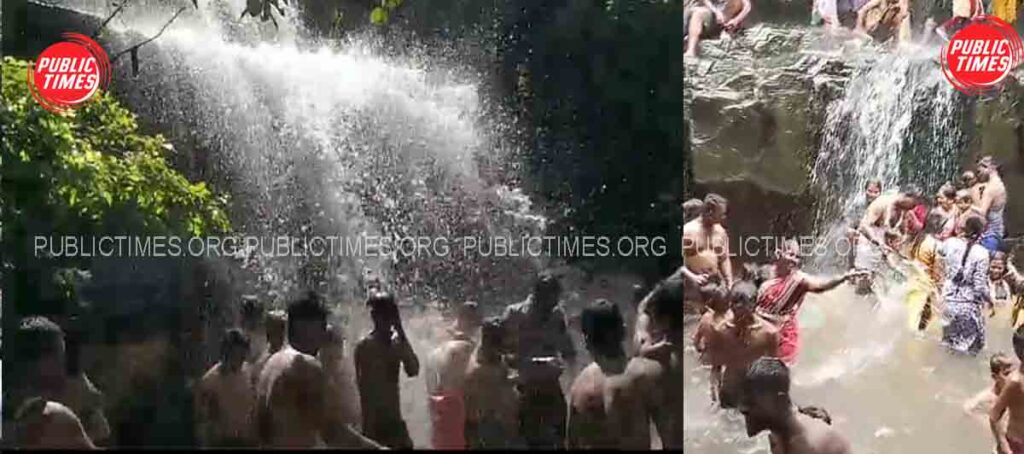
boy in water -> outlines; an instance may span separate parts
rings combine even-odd
[[[706,351],[706,344],[709,335],[714,329],[725,317],[730,308],[729,301],[729,296],[726,289],[719,282],[713,282],[700,287],[699,291],[701,299],[706,302],[709,309],[702,314],[692,340],[696,350],[704,358]],[[641,348],[642,353],[649,345],[649,344]]]
[[[250,365],[244,361],[249,354],[250,346],[248,337],[241,329],[230,329],[225,332],[221,345],[221,360],[217,363],[200,379],[195,396],[195,405],[197,429],[196,433],[201,447],[246,447],[255,445],[254,421],[255,407],[255,394],[252,383]]]
[[[406,424],[402,417],[398,383],[400,367],[404,367],[407,377],[417,377],[419,370],[419,361],[404,332],[395,298],[389,293],[377,291],[372,293],[367,302],[373,324],[373,330],[357,344],[354,355],[357,381],[363,420],[362,429],[367,436],[392,449],[413,449],[413,444],[409,436]]]
[[[851,448],[848,441],[826,422],[800,412],[790,398],[790,376],[788,367],[779,359],[764,357],[753,362],[746,374],[744,385],[745,391],[741,411],[744,416],[748,435],[752,437],[765,430],[770,431],[769,440],[772,454],[851,454]]]
[[[757,297],[757,288],[750,282],[739,282],[734,287],[729,297],[732,307],[722,322],[715,325],[709,337],[708,348],[708,359],[712,366],[712,397],[717,399],[723,408],[734,408],[742,400],[743,378],[747,368],[757,359],[763,356],[776,356],[779,348],[779,330],[755,312]],[[720,377],[721,386],[716,387]]]
[[[990,357],[990,372],[993,382],[991,386],[986,387],[973,397],[967,401],[963,406],[964,412],[973,417],[977,417],[982,420],[987,422],[987,418],[984,418],[991,410],[996,400],[1005,386],[1014,370],[1015,365],[1012,359],[1007,355],[1001,352],[997,352]]]
[[[1024,386],[1020,372],[1024,366],[1019,366],[1017,374],[1013,374],[1003,388],[989,414],[990,427],[995,439],[997,454],[1019,454],[1024,453]],[[1024,359],[1024,328],[1018,328],[1015,332],[1013,339],[1013,347],[1018,360]],[[1010,418],[1006,424],[1001,423],[1003,416],[1008,410]]]

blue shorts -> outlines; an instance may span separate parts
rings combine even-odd
[[[983,236],[979,242],[979,244],[985,248],[990,251],[990,253],[998,251],[1002,242],[1001,239],[995,236]]]

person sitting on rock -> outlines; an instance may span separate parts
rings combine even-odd
[[[697,49],[701,39],[713,39],[718,37],[724,32],[731,34],[737,32],[752,9],[751,0],[689,0],[684,8],[684,29],[686,30],[687,50],[683,57],[697,57]]]
[[[837,31],[846,28],[853,29],[856,24],[857,12],[866,4],[868,0],[815,0],[813,4],[812,11],[811,26],[823,25],[828,31]]]
[[[899,43],[910,42],[910,0],[870,0],[857,10],[856,32],[868,35],[877,42],[883,43],[895,37]]]

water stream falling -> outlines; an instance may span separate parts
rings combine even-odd
[[[180,150],[191,150],[187,170],[231,194],[231,215],[237,232],[261,237],[324,235],[355,237],[362,235],[441,238],[480,237],[480,248],[463,254],[464,243],[449,242],[448,256],[437,255],[438,244],[409,258],[338,256],[327,258],[270,257],[258,250],[244,258],[245,266],[257,274],[255,289],[268,300],[280,304],[297,291],[313,287],[328,295],[338,316],[347,321],[348,350],[370,328],[362,306],[352,303],[362,296],[361,275],[378,274],[404,300],[423,302],[444,296],[456,300],[470,297],[495,310],[522,296],[533,271],[544,265],[538,258],[499,258],[486,239],[543,233],[547,222],[515,182],[510,163],[513,150],[503,141],[502,120],[491,107],[479,81],[459,68],[440,68],[414,58],[383,58],[364,42],[326,43],[305,39],[294,6],[285,6],[286,16],[277,18],[279,29],[251,18],[238,20],[246,1],[201,2],[197,11],[189,1],[135,1],[111,23],[112,40],[126,46],[156,32],[182,5],[188,9],[158,40],[140,49],[141,75],[132,79],[127,57],[115,65],[115,90],[141,118],[161,131]],[[429,427],[422,378],[402,378],[403,410],[416,446],[427,446]],[[406,329],[422,360],[442,335],[440,315],[426,308],[406,320]],[[53,2],[104,18],[113,8],[104,0]]]
[[[904,300],[908,287],[895,281],[879,295],[877,307],[845,285],[829,293],[808,296],[800,315],[802,350],[793,370],[793,397],[796,404],[823,406],[831,415],[834,425],[850,439],[854,452],[863,454],[932,453],[955,454],[991,452],[992,444],[986,420],[970,417],[962,409],[963,402],[989,384],[987,359],[995,351],[1011,352],[1009,322],[999,317],[988,321],[987,347],[976,359],[952,355],[939,345],[940,332],[934,329],[922,334],[911,330]],[[875,63],[860,70],[847,84],[845,95],[830,105],[813,174],[819,200],[815,233],[829,246],[842,236],[862,198],[863,188],[869,179],[881,180],[886,191],[917,184],[927,195],[956,174],[970,134],[971,105],[951,88],[930,58],[933,48],[920,53],[881,56]],[[689,454],[769,453],[766,435],[748,439],[741,414],[713,409],[708,392],[708,374],[691,351],[685,363],[690,380],[686,385],[686,444]],[[826,274],[841,270],[843,263],[836,254],[827,252],[804,265],[806,272]]]

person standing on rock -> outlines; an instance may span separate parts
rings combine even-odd
[[[716,275],[721,277],[727,290],[732,287],[733,278],[728,235],[726,230],[722,224],[725,220],[727,209],[727,202],[725,198],[713,193],[706,196],[704,202],[704,211],[700,217],[685,224],[683,228],[683,250],[685,270],[694,275],[709,277]],[[697,300],[695,292],[689,291],[687,299],[691,310],[699,314],[704,311],[703,302]],[[694,288],[698,286],[687,286],[687,288]]]
[[[697,57],[698,46],[701,39],[716,39],[724,32],[731,34],[737,32],[752,9],[751,0],[691,0],[684,8],[684,29],[688,40],[686,53],[683,58],[692,58]]]

